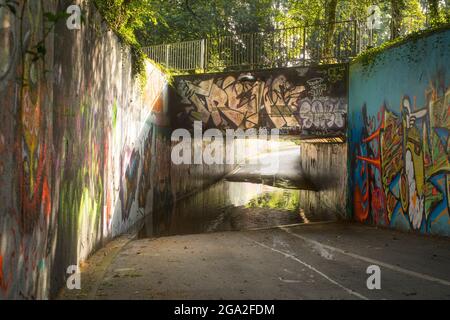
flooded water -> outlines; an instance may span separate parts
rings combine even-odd
[[[305,215],[302,205],[302,197],[306,191],[314,192],[314,186],[303,178],[299,166],[300,151],[298,147],[293,147],[276,153],[266,154],[261,157],[267,157],[263,163],[242,165],[239,169],[229,176],[204,190],[181,200],[165,210],[160,210],[147,217],[146,223],[140,234],[140,238],[223,231],[245,230],[301,223],[307,223],[332,219],[332,217],[312,215]]]

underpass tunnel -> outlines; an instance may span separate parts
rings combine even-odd
[[[198,173],[201,166],[202,175],[191,175],[191,179],[201,179],[212,182],[169,203],[160,206],[145,218],[144,226],[139,234],[141,238],[226,231],[248,230],[288,225],[338,220],[339,215],[334,209],[329,210],[321,204],[321,197],[325,202],[330,193],[336,193],[336,189],[345,188],[337,183],[335,188],[330,191],[332,170],[328,170],[329,186],[325,188],[314,184],[311,172],[318,167],[307,167],[305,163],[311,163],[310,156],[317,157],[317,150],[312,151],[312,145],[304,143],[298,136],[286,135],[276,139],[248,138],[234,139],[233,144],[227,143],[217,144],[212,152],[213,157],[218,155],[224,162],[209,164],[198,164],[184,165],[185,170]],[[206,153],[212,150],[203,145],[203,161],[207,157]],[[346,159],[346,154],[336,154],[337,158]],[[224,172],[223,177],[217,177],[216,171]],[[346,152],[342,146],[334,152]],[[323,144],[316,149],[331,148]],[[344,166],[333,170],[342,170]],[[210,172],[214,177],[207,177]],[[200,144],[193,141],[192,145]],[[225,165],[227,170],[222,169]]]
[[[74,270],[82,266],[98,250],[118,238],[138,233],[141,238],[267,228],[289,224],[297,230],[317,228],[318,239],[326,233],[319,222],[342,219],[424,235],[450,236],[450,74],[448,70],[450,34],[447,26],[390,44],[346,63],[322,64],[334,60],[293,62],[276,69],[269,56],[262,70],[257,65],[223,66],[224,72],[199,74],[200,70],[177,76],[141,56],[141,50],[124,44],[92,1],[84,3],[87,20],[80,30],[67,29],[62,19],[40,40],[48,18],[64,10],[68,1],[5,1],[0,4],[0,94],[2,98],[0,138],[0,262],[0,299],[46,299],[56,297]],[[390,245],[392,257],[385,256],[397,270],[397,262],[411,262],[409,269],[443,278],[448,288],[448,265],[442,257],[448,257],[448,242],[436,256],[432,241],[428,247],[406,238],[401,246]],[[352,235],[331,223],[327,241],[345,233],[355,252],[366,254],[370,245],[375,258],[392,236],[388,231],[376,243],[370,229],[357,227]],[[233,152],[215,142],[225,131],[264,129],[281,131],[278,140],[245,137],[233,139]],[[190,135],[196,122],[202,125],[201,137],[187,141],[190,163],[175,163],[173,156],[180,148],[180,140],[172,139],[174,131],[184,128]],[[203,140],[203,129],[220,133]],[[237,162],[226,161],[231,152],[238,156]],[[38,60],[31,58],[40,45]],[[260,241],[270,232],[262,229]],[[399,252],[405,252],[404,258],[397,259]]]
[[[175,76],[164,99],[164,112],[171,141],[170,186],[170,198],[164,193],[154,192],[152,211],[146,210],[146,223],[141,232],[142,237],[262,228],[291,224],[335,220],[346,216],[347,154],[346,134],[347,90],[348,69],[346,64],[308,67],[276,69],[247,72],[229,72]],[[230,133],[233,138],[230,146]]]

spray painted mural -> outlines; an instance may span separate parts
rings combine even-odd
[[[48,276],[48,261],[52,254],[52,245],[56,237],[55,222],[57,218],[54,204],[55,196],[53,192],[53,169],[50,161],[52,157],[52,120],[48,115],[52,101],[52,83],[45,71],[48,63],[53,63],[52,59],[37,59],[36,45],[42,38],[44,27],[41,22],[45,11],[54,9],[53,4],[47,4],[37,1],[28,4],[23,11],[25,17],[20,23],[12,9],[0,6],[0,97],[1,95],[0,115],[2,126],[0,130],[0,155],[1,159],[0,180],[0,298],[14,289],[19,297],[32,297],[41,295]],[[43,38],[43,42],[50,51],[54,46]],[[37,283],[31,291],[26,285],[33,281]],[[30,53],[22,55],[20,50]],[[16,288],[20,282],[21,289]],[[18,32],[23,28],[23,33]]]
[[[65,0],[55,1],[14,1],[15,10],[0,5],[0,168],[0,299],[39,299],[53,297],[66,285],[68,267],[80,265],[91,253],[113,237],[142,227],[144,216],[150,216],[156,210],[210,181],[203,177],[212,172],[222,175],[226,173],[224,166],[189,168],[172,166],[170,158],[172,144],[165,97],[166,78],[154,65],[147,63],[145,89],[136,81],[132,74],[131,53],[107,27],[91,2],[83,2],[84,21],[81,30],[68,30],[65,21],[59,21],[54,32],[44,33],[43,24],[50,13],[65,11],[73,1]],[[36,47],[43,44],[46,48],[38,54]]]
[[[270,70],[247,73],[228,73],[198,76],[184,76],[175,78],[175,85],[177,92],[171,95],[171,112],[174,116],[173,122],[176,127],[190,128],[194,120],[202,121],[205,128],[235,129],[264,128],[280,128],[281,132],[302,134],[304,136],[344,135],[346,128],[347,104],[347,67],[343,65],[308,67]]]
[[[77,265],[107,239],[130,229],[151,210],[151,203],[146,203],[153,189],[152,179],[142,177],[156,164],[154,130],[151,112],[160,106],[165,79],[159,70],[149,64],[147,72],[148,85],[143,96],[131,73],[131,54],[105,26],[92,4],[85,6],[85,22],[82,29],[74,31],[65,28],[65,21],[60,21],[55,33],[43,30],[50,24],[46,19],[50,13],[64,11],[72,1],[14,1],[15,11],[5,5],[0,7],[0,157],[0,299],[16,298],[21,299],[47,298],[54,295],[65,283],[68,266]],[[68,50],[53,50],[64,47]]]
[[[450,236],[450,69],[450,31],[443,32],[388,50],[377,57],[372,66],[365,66],[360,63],[350,66],[350,99],[349,120],[351,197],[354,218],[359,221],[395,227],[404,230],[415,230],[425,233],[438,234]],[[424,57],[419,59],[413,57]]]

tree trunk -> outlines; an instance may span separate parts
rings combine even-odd
[[[439,0],[427,0],[428,6],[429,21],[430,21],[432,25],[439,20]]]
[[[400,36],[400,31],[402,19],[402,13],[404,6],[404,0],[391,0],[391,13],[392,17],[391,26],[391,39],[394,39]]]
[[[336,27],[336,12],[338,0],[328,0],[326,3],[326,8],[325,12],[326,16],[325,43],[325,54],[326,60],[331,60],[333,53],[333,39]]]

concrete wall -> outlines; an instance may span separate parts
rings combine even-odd
[[[205,76],[197,79],[185,78],[177,80],[182,100],[166,99],[166,80],[159,70],[149,64],[147,87],[142,91],[133,77],[130,52],[105,25],[93,6],[85,6],[85,22],[81,30],[67,30],[64,20],[58,23],[54,33],[43,39],[45,12],[64,11],[73,1],[38,1],[20,2],[16,14],[25,13],[22,21],[4,6],[0,10],[0,186],[0,298],[46,298],[53,295],[65,284],[67,266],[77,265],[110,238],[140,227],[142,219],[170,203],[216,180],[233,167],[222,165],[174,166],[171,161],[172,126],[183,126],[199,118],[207,126],[248,128],[258,126],[307,129],[308,136],[340,133],[345,128],[346,104],[346,67],[299,68],[255,73],[257,82],[238,82],[239,74]],[[375,66],[369,69],[360,64],[352,65],[349,127],[350,181],[353,215],[357,220],[432,233],[449,235],[449,111],[449,31],[390,50],[379,57]],[[318,208],[342,212],[345,195],[345,145],[302,144],[302,152],[307,155],[302,162],[303,169],[317,185],[318,192],[307,195],[311,210]],[[29,54],[41,42],[46,45],[43,56]],[[172,120],[167,117],[174,110],[178,110]]]
[[[350,67],[349,132],[350,204],[354,218],[358,221],[407,230],[413,230],[428,234],[450,235],[450,173],[449,158],[450,144],[449,140],[450,126],[450,30],[448,30],[414,40],[390,49],[380,54],[368,65],[361,62],[355,63]]]
[[[173,127],[192,129],[193,121],[202,121],[204,128],[235,129],[264,128],[278,128],[281,134],[292,134],[306,138],[341,137],[346,136],[348,81],[348,72],[347,65],[318,66],[278,69],[248,72],[233,72],[175,77],[174,88],[169,91],[169,110]],[[314,144],[306,143],[301,145],[302,151],[302,166],[305,175],[316,184],[317,191],[302,190],[302,203],[306,211],[327,217],[346,216],[345,202],[347,181],[346,159],[347,151],[346,144]],[[245,148],[245,155],[249,156],[264,152],[268,146],[261,145],[255,150],[255,144],[251,144]],[[252,81],[248,81],[248,76],[254,77]]]
[[[164,76],[154,66],[148,65],[148,84],[144,96],[132,75],[130,50],[119,42],[117,37],[108,29],[92,6],[86,6],[85,23],[81,30],[68,30],[62,20],[45,40],[46,54],[36,59],[25,51],[35,50],[36,44],[43,40],[43,20],[46,12],[64,11],[73,1],[27,1],[22,26],[19,18],[4,7],[0,7],[0,117],[2,125],[0,133],[0,298],[46,298],[56,293],[65,283],[67,267],[84,261],[91,252],[110,238],[136,227],[143,216],[152,211],[154,194],[166,189],[167,177],[146,175],[151,171],[166,175],[171,172],[162,167],[167,160],[158,150],[170,150],[170,142],[161,137],[154,112],[160,112],[162,105],[162,92],[166,85]],[[23,1],[19,1],[17,16],[22,12]]]
[[[332,218],[344,219],[348,219],[346,203],[347,193],[347,143],[341,143],[337,144],[331,143],[307,143],[305,142],[300,144],[301,154],[301,166],[303,173],[306,177],[314,186],[316,190],[302,190],[300,194],[300,201],[304,209],[306,214],[314,213],[315,216],[320,216],[326,219]]]
[[[291,68],[256,71],[250,73],[232,72],[213,74],[176,77],[174,83],[175,90],[170,93],[172,121],[175,127],[189,128],[195,120],[202,121],[205,128],[236,129],[263,128],[277,128],[286,133],[302,134],[304,136],[316,136],[345,135],[347,110],[347,65],[342,65]],[[244,80],[246,75],[252,75],[253,81]]]
[[[131,53],[108,28],[92,4],[84,2],[85,20],[81,30],[68,30],[65,20],[58,22],[53,32],[43,39],[43,23],[45,12],[62,12],[74,1],[26,1],[19,1],[16,15],[4,7],[0,8],[0,166],[0,299],[17,298],[22,299],[45,298],[53,296],[66,284],[68,266],[78,265],[96,249],[115,236],[141,228],[145,217],[192,191],[212,182],[232,168],[220,165],[189,167],[176,167],[171,163],[172,133],[168,116],[167,81],[163,74],[151,64],[147,64],[147,84],[143,89],[132,74]],[[26,51],[33,51],[42,39],[46,49],[45,55],[35,58]],[[19,16],[23,7],[24,15],[22,25]]]

